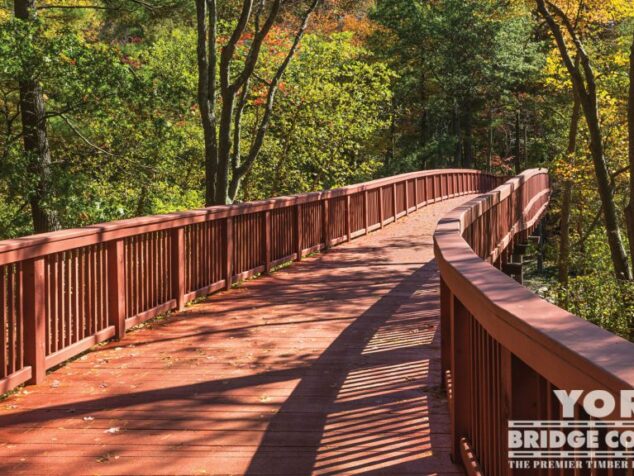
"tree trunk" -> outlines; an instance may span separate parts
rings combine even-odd
[[[398,112],[398,108],[396,99],[397,98],[393,97],[391,105],[392,109],[390,116],[390,126],[389,130],[388,143],[385,154],[385,161],[384,165],[385,169],[388,173],[392,172],[393,160],[395,156],[396,130],[396,116]]]
[[[629,204],[626,209],[626,219],[629,242],[630,257],[634,270],[634,39],[633,41],[630,53],[629,78],[628,111],[628,154],[630,173]]]
[[[473,141],[473,126],[472,113],[470,105],[466,105],[463,117],[464,123],[463,146],[463,158],[462,164],[463,168],[473,168],[474,164]]]
[[[570,254],[570,232],[569,234],[572,194],[572,182],[566,179],[563,184],[560,226],[560,235],[558,271],[559,280],[564,286],[568,285]],[[567,155],[570,159],[575,154],[576,148],[578,129],[578,124],[580,116],[580,103],[578,94],[575,93],[568,138]]]
[[[634,171],[634,38],[630,52],[629,79],[628,104],[628,154],[630,174],[630,179],[629,202],[626,208],[626,221],[628,236],[630,255],[633,271],[634,269]],[[634,343],[634,315],[632,315],[632,307],[630,290],[625,286],[622,292],[624,302],[629,305],[627,307],[629,313],[628,317],[629,331],[628,339]]]
[[[462,138],[461,123],[460,112],[457,104],[454,106],[453,117],[455,141],[454,164],[455,167],[460,167],[462,163]]]
[[[520,174],[522,170],[521,157],[521,129],[520,120],[521,114],[519,108],[516,112],[515,121],[515,144],[514,157],[515,171],[516,175]]]
[[[223,87],[222,102],[222,109],[220,119],[220,123],[218,143],[218,168],[216,174],[215,204],[222,205],[232,203],[229,199],[229,167],[232,144],[231,137],[235,96],[235,92],[230,89],[228,90]]]
[[[487,163],[487,171],[490,172],[492,171],[493,143],[493,138],[494,133],[493,128],[493,116],[492,111],[489,111],[489,136],[488,140]]]
[[[573,25],[562,10],[553,3],[548,2],[548,8],[545,0],[536,0],[539,11],[548,24],[556,42],[565,66],[569,73],[576,92],[579,96],[590,138],[590,149],[596,176],[598,189],[602,205],[607,238],[614,270],[617,279],[626,280],[632,279],[629,263],[621,239],[617,211],[604,154],[603,141],[599,115],[597,91],[595,77],[590,59],[574,29]],[[562,22],[572,40],[579,61],[573,63],[565,37],[559,25],[551,14],[549,8],[553,9]]]
[[[604,221],[614,269],[618,279],[631,280],[632,276],[629,267],[627,256],[621,239],[616,206],[612,191],[604,154],[603,142],[596,102],[582,100],[590,137],[590,147],[594,165],[598,188],[604,212]]]
[[[525,170],[529,168],[528,161],[528,124],[524,123],[524,149],[522,158],[524,159],[524,168]]]
[[[32,72],[19,81],[19,99],[23,134],[24,151],[28,161],[28,170],[34,181],[34,189],[29,197],[34,233],[42,233],[52,231],[60,228],[57,212],[51,208],[50,202],[52,197],[52,184],[51,157],[47,133],[46,114],[42,90],[37,80],[31,78],[36,74]],[[29,22],[33,21],[36,15],[35,0],[15,0],[14,9],[16,18]]]
[[[215,181],[218,164],[215,105],[216,47],[216,15],[215,2],[209,2],[205,0],[196,0],[197,22],[197,49],[198,83],[197,97],[204,139],[205,189],[205,205],[209,206],[215,203]]]

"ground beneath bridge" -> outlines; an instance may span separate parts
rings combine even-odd
[[[49,375],[43,385],[29,387],[0,403],[0,474],[135,474],[238,474],[261,475],[446,474],[462,472],[449,460],[449,418],[440,378],[439,281],[433,258],[432,234],[439,217],[471,197],[461,197],[424,208],[394,225],[273,274],[248,283],[127,335],[125,340],[101,347]]]

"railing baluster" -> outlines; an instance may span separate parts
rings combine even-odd
[[[365,230],[365,231],[366,236],[369,232],[369,216],[368,197],[369,193],[366,189],[363,192],[363,226]]]
[[[227,217],[225,220],[225,234],[224,238],[225,258],[225,289],[230,290],[232,285],[233,277],[233,262],[234,236],[234,228],[233,217]]]
[[[323,206],[322,217],[323,223],[322,227],[323,231],[323,236],[324,248],[327,249],[330,247],[330,218],[329,205],[329,201],[327,198],[323,200]]]
[[[378,207],[379,205],[379,210],[380,228],[384,228],[384,215],[383,194],[383,187],[378,187],[379,193],[379,202]]]
[[[125,332],[126,304],[126,278],[124,256],[124,241],[120,239],[108,243],[107,254],[107,271],[108,293],[109,324],[115,326],[115,339],[123,339]]]
[[[397,219],[397,209],[398,211],[397,204],[397,190],[396,183],[392,183],[392,210],[394,221],[395,223]]]
[[[23,272],[25,301],[24,306],[24,350],[25,364],[31,366],[31,378],[27,383],[38,384],[44,380],[46,373],[45,357],[46,353],[46,317],[45,308],[46,304],[45,293],[45,258],[40,257],[24,262]]]
[[[406,216],[409,215],[409,181],[405,180],[404,184],[405,186],[405,192],[404,190],[405,196],[405,210]]]
[[[185,268],[183,265],[185,261],[185,251],[184,228],[180,227],[172,230],[172,247],[171,251],[172,257],[172,269],[173,289],[172,291],[173,297],[176,301],[176,307],[179,311],[185,308],[185,295],[186,291],[185,282]]]
[[[455,296],[451,301],[450,319],[451,323],[451,338],[452,350],[451,355],[452,393],[452,444],[451,449],[454,462],[460,461],[460,442],[462,438],[468,436],[469,430],[470,407],[469,400],[473,390],[473,384],[471,380],[471,375],[468,369],[472,354],[471,346],[470,325],[469,325],[471,317],[462,303]]]
[[[301,203],[295,206],[295,215],[296,219],[295,224],[296,247],[297,261],[301,261],[303,256],[303,212]]]
[[[451,354],[452,350],[451,335],[451,315],[452,307],[451,300],[453,299],[453,295],[442,277],[440,280],[440,318],[441,356],[441,372],[442,382],[446,383],[447,371],[451,370]]]
[[[350,195],[346,195],[345,200],[345,229],[346,241],[351,241],[351,199]]]
[[[271,211],[267,209],[264,213],[264,241],[263,239],[264,249],[265,273],[268,274],[271,270]]]

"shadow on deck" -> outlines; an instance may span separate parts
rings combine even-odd
[[[446,402],[440,388],[440,366],[438,273],[433,262],[432,235],[436,222],[445,212],[471,197],[463,197],[434,205],[386,229],[229,292],[212,296],[205,302],[129,335],[123,348],[112,343],[86,355],[49,376],[45,384],[28,388],[0,404],[0,474],[248,474],[252,475],[433,474],[462,473],[449,459],[449,426]]]

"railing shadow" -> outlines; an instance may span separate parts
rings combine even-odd
[[[346,246],[230,293],[211,296],[209,302],[166,320],[171,330],[130,334],[120,353],[113,343],[68,370],[90,367],[92,376],[68,379],[71,385],[84,384],[69,394],[69,387],[43,390],[40,395],[29,395],[29,405],[0,416],[0,474],[31,473],[47,464],[51,474],[103,473],[134,474],[156,468],[152,474],[179,474],[202,467],[225,474],[308,474],[447,473],[449,441],[446,403],[440,391],[438,312],[438,279],[435,264],[427,263],[430,247],[416,232],[408,236],[383,234],[380,243],[385,247]],[[293,333],[292,323],[309,334],[328,339],[327,344],[286,349],[286,342],[274,354],[260,353],[253,359],[244,358],[250,345],[275,345],[270,333]],[[179,354],[174,367],[162,363],[162,353]],[[153,355],[151,363],[136,363],[133,353]],[[121,386],[114,390],[118,368],[127,368]],[[109,379],[111,387],[104,396],[98,388],[102,378]],[[262,323],[263,307],[281,306]],[[186,368],[199,368],[191,377],[177,377]],[[107,432],[110,426],[122,426],[115,435]],[[9,444],[19,445],[19,450],[10,450]]]
[[[388,467],[395,472],[411,470],[423,459],[448,448],[448,430],[440,419],[434,419],[435,412],[445,412],[440,391],[438,362],[430,360],[439,347],[437,334],[438,306],[436,293],[438,282],[434,263],[428,263],[404,279],[356,319],[310,366],[317,368],[324,362],[346,353],[348,365],[330,373],[306,373],[270,423],[246,474],[261,474],[264,469],[272,473],[303,475],[367,474]],[[323,412],[317,415],[318,422],[311,423],[321,430],[311,434],[311,440],[302,443],[302,451],[289,458],[288,448],[293,446],[290,433],[287,447],[280,445],[280,435],[289,429],[294,411],[311,406],[310,388],[330,388],[330,397]]]

